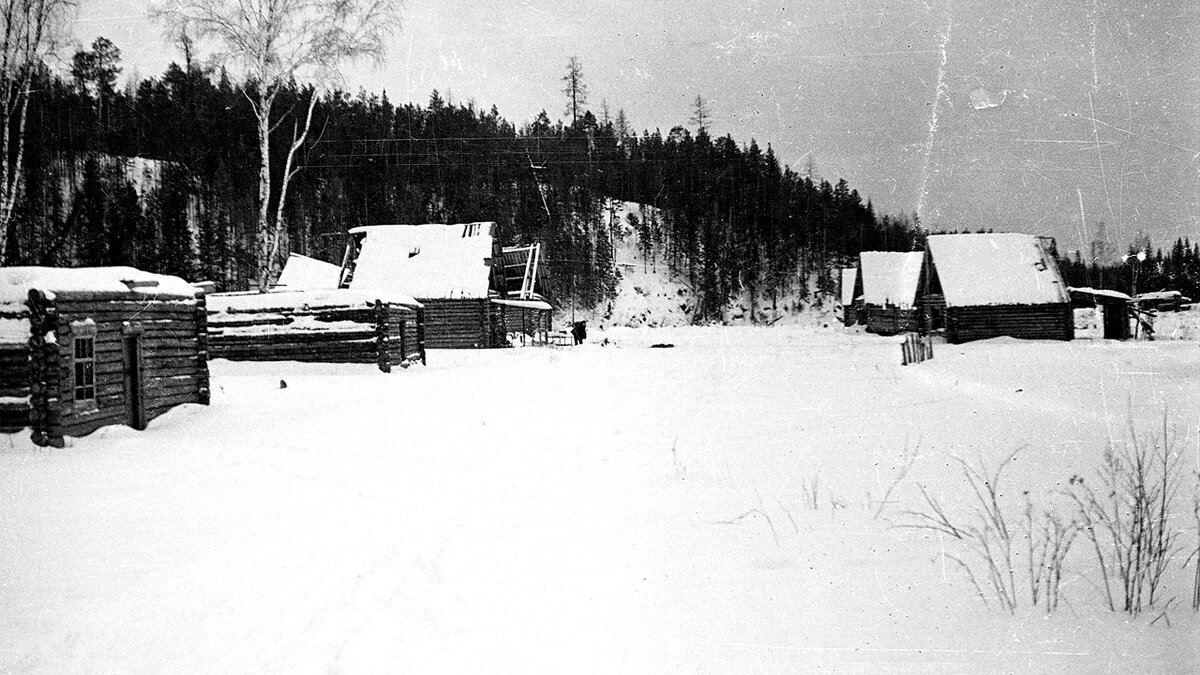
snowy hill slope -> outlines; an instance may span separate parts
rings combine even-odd
[[[603,212],[603,224],[613,233],[614,259],[619,278],[615,297],[596,308],[574,308],[575,319],[587,319],[590,325],[602,329],[616,327],[674,327],[691,325],[695,322],[698,298],[684,271],[673,271],[651,232],[662,220],[662,213],[653,207],[633,202],[610,200]],[[721,323],[728,325],[784,325],[795,324],[827,327],[837,323],[834,298],[819,293],[814,280],[809,280],[803,289],[797,288],[788,293],[751,295],[749,289],[742,289],[722,310]],[[555,324],[569,322],[571,307],[561,307]]]

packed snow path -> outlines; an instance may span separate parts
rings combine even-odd
[[[992,342],[938,347],[935,360],[902,369],[898,345],[887,339],[794,327],[771,329],[670,329],[600,333],[609,346],[430,353],[430,365],[384,376],[371,366],[213,363],[213,406],[179,408],[141,432],[111,426],[60,450],[34,449],[24,435],[0,438],[0,672],[763,672],[917,670],[1193,671],[1200,667],[1197,617],[1186,606],[1191,570],[1173,570],[1171,625],[1107,612],[1081,553],[1063,588],[1064,606],[1051,617],[1028,607],[1012,616],[982,602],[930,533],[891,528],[903,508],[917,508],[917,480],[954,508],[969,508],[953,455],[997,460],[1023,446],[1004,478],[1019,513],[1021,491],[1045,495],[1077,473],[1091,476],[1108,439],[1123,440],[1130,422],[1149,435],[1168,423],[1196,468],[1200,359],[1195,343]],[[880,499],[909,460],[913,466],[878,518]],[[1190,504],[1180,503],[1180,526],[1189,528]]]

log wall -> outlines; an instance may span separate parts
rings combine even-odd
[[[57,336],[60,363],[58,389],[60,400],[58,434],[76,436],[87,434],[104,425],[130,423],[132,411],[128,403],[126,371],[132,364],[127,364],[124,343],[127,337],[140,343],[142,397],[146,423],[182,403],[207,403],[209,380],[207,361],[203,352],[203,301],[96,300],[85,296],[57,294]],[[74,383],[72,323],[89,319],[95,322],[95,378],[96,398],[94,403],[74,400]]]
[[[493,327],[493,305],[486,299],[419,299],[425,308],[426,347],[436,349],[485,348],[500,345],[502,336],[495,336]]]
[[[10,432],[22,430],[29,425],[30,367],[29,349],[27,345],[0,345],[0,432]]]
[[[406,360],[425,362],[421,311],[399,305],[382,303],[376,308],[326,308],[314,310],[295,308],[208,314],[206,345],[210,357],[234,360],[324,362],[329,363],[376,363],[384,372]],[[313,330],[312,322],[319,324],[339,322],[343,325],[325,330]],[[231,330],[261,327],[261,331]]]
[[[951,307],[946,309],[946,336],[949,343],[957,343],[1003,336],[1027,339],[1070,340],[1074,338],[1074,321],[1072,308],[1068,302],[1063,304],[979,306],[969,307]]]
[[[865,308],[867,318],[866,323],[867,331],[883,335],[892,335],[903,332],[913,332],[919,330],[920,322],[920,312],[916,309],[902,309],[894,307],[881,307],[868,304]]]

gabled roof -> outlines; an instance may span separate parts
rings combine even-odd
[[[924,256],[923,252],[886,252],[870,251],[860,253],[863,294],[865,304],[880,306],[892,305],[903,308],[911,307],[915,304]]]
[[[338,289],[342,270],[340,266],[291,252],[276,285],[290,290],[305,289]]]
[[[1018,305],[1070,303],[1069,294],[1055,261],[1038,238],[1032,235],[1012,233],[930,235],[927,245],[948,307],[999,305]]]
[[[420,299],[487,298],[489,294],[494,222],[478,222],[462,224],[389,225],[357,227],[350,230],[351,234],[362,238],[350,285],[354,289],[394,289]]]

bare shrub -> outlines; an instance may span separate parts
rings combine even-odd
[[[918,486],[925,503],[924,510],[906,510],[901,514],[910,520],[899,527],[931,530],[953,537],[964,545],[968,555],[944,554],[962,567],[984,603],[988,602],[984,589],[989,587],[1000,606],[1013,613],[1018,605],[1014,561],[1014,533],[999,502],[1000,483],[1004,469],[1019,451],[1013,451],[993,470],[989,470],[981,459],[976,465],[955,456],[974,498],[971,517],[958,521],[952,519],[938,499],[931,495],[922,484]]]
[[[1077,505],[1082,531],[1092,544],[1102,578],[1109,608],[1116,612],[1119,603],[1113,597],[1113,582],[1119,586],[1121,610],[1135,616],[1156,604],[1166,569],[1182,548],[1180,532],[1171,521],[1172,508],[1182,481],[1181,454],[1173,450],[1167,431],[1165,416],[1162,437],[1139,440],[1131,425],[1129,442],[1119,447],[1110,444],[1105,450],[1096,486],[1079,476],[1071,477],[1069,493]]]
[[[1031,604],[1036,606],[1043,601],[1047,613],[1053,612],[1058,606],[1065,559],[1079,531],[1079,523],[1074,519],[1064,520],[1051,510],[1042,511],[1039,525],[1035,525],[1032,501],[1026,492],[1025,527],[1025,536],[1028,544],[1027,559]]]
[[[819,510],[819,494],[820,474],[818,471],[809,481],[802,481],[800,486],[802,498],[802,503],[807,510]]]
[[[1196,527],[1195,531],[1197,540],[1195,547],[1183,565],[1193,564],[1194,571],[1191,608],[1195,611],[1200,611],[1200,471],[1195,474],[1196,479],[1193,497],[1193,519]]]
[[[952,537],[964,547],[964,552],[943,554],[961,567],[983,602],[990,605],[989,597],[1011,613],[1023,602],[1019,600],[1017,573],[1022,555],[1027,576],[1029,606],[1042,606],[1048,614],[1058,608],[1067,557],[1079,531],[1079,525],[1074,517],[1064,518],[1051,507],[1036,512],[1029,492],[1025,493],[1024,519],[1014,526],[1001,503],[1003,471],[1016,457],[1018,450],[1007,456],[993,469],[980,460],[973,464],[956,457],[966,483],[971,492],[970,516],[952,517],[943,504],[922,485],[917,485],[925,505],[921,509],[905,511],[901,514],[908,519],[898,527],[930,530]],[[1022,538],[1026,542],[1023,549],[1018,543]]]

